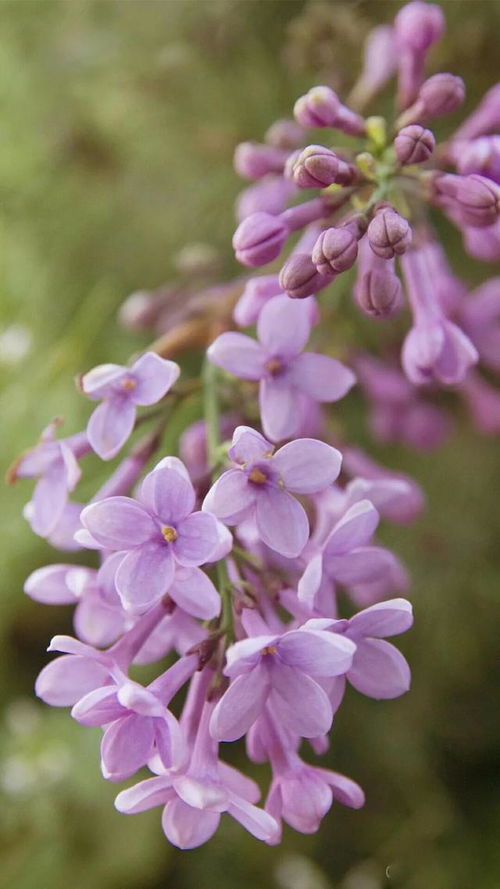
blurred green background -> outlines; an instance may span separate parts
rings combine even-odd
[[[121,361],[148,341],[116,326],[116,309],[131,290],[157,286],[175,275],[175,256],[186,243],[207,242],[215,246],[224,278],[236,271],[230,248],[234,199],[240,186],[230,164],[235,143],[259,137],[275,118],[289,115],[294,98],[324,78],[344,91],[353,83],[362,36],[371,25],[391,20],[400,4],[373,0],[358,3],[275,0],[163,0],[4,2],[0,3],[0,265],[2,466],[35,440],[48,418],[63,414],[68,433],[80,428],[89,413],[86,403],[74,391],[72,375],[104,360]],[[308,838],[286,829],[282,847],[268,849],[227,819],[211,844],[186,854],[169,847],[161,832],[159,810],[127,819],[112,809],[116,788],[101,780],[98,762],[99,731],[79,728],[64,711],[49,710],[32,697],[33,679],[46,660],[45,645],[55,632],[72,632],[69,611],[34,604],[21,592],[26,574],[56,556],[44,542],[34,537],[20,514],[32,486],[22,483],[2,493],[2,525],[0,804],[0,886],[4,889],[254,889],[497,889],[500,885],[500,795],[499,620],[500,536],[498,440],[481,439],[458,412],[454,438],[435,455],[415,455],[401,448],[368,447],[383,462],[410,472],[427,489],[428,513],[411,528],[384,528],[384,538],[408,562],[417,626],[401,643],[413,667],[413,691],[398,701],[378,703],[350,693],[338,719],[328,764],[356,778],[366,789],[367,805],[360,813],[334,807],[317,835]],[[499,3],[476,0],[444,2],[449,33],[432,58],[433,68],[450,68],[467,79],[467,109],[498,76]],[[471,285],[495,272],[463,256],[455,234],[442,230],[454,266]],[[349,432],[359,444],[367,443],[360,398],[352,395],[344,411]],[[345,298],[344,327],[354,342],[356,323]]]

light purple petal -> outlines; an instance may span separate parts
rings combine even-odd
[[[244,472],[239,469],[233,469],[222,474],[209,491],[203,503],[203,511],[213,513],[217,518],[231,523],[238,520],[243,511],[247,510],[253,505],[255,498],[255,493]]]
[[[232,766],[222,761],[219,761],[219,774],[227,790],[245,799],[249,802],[255,804],[259,801],[261,793],[259,787],[256,782]]]
[[[257,665],[261,657],[262,649],[276,642],[276,635],[259,635],[241,640],[235,643],[228,648],[226,652],[226,666],[224,670],[225,675],[232,677],[236,676],[242,673],[247,673]]]
[[[193,513],[177,525],[178,538],[172,545],[173,552],[178,563],[185,567],[192,567],[201,565],[209,561],[213,553],[219,544],[219,536],[216,518],[209,513],[200,511]]]
[[[284,490],[273,488],[267,488],[259,492],[256,502],[256,520],[259,533],[264,543],[272,549],[285,556],[293,558],[299,555],[307,542],[309,531],[309,523],[304,508],[294,497]]]
[[[71,712],[71,716],[82,725],[91,726],[99,726],[107,724],[127,715],[127,711],[119,702],[117,698],[115,685],[111,685],[97,688],[90,692],[78,701],[74,706]]]
[[[32,599],[47,604],[73,604],[77,599],[75,593],[68,584],[68,576],[72,571],[76,572],[81,571],[82,577],[88,581],[93,575],[90,569],[64,564],[51,564],[36,570],[30,574],[25,583],[24,590]]]
[[[174,792],[171,787],[171,779],[164,775],[148,779],[122,791],[117,796],[115,802],[115,808],[120,812],[124,814],[135,814],[164,804],[174,797]]]
[[[40,536],[46,537],[55,529],[66,504],[68,496],[68,491],[65,466],[62,459],[54,462],[36,484],[31,502],[32,506],[32,514],[30,521],[33,531]]]
[[[297,587],[297,593],[299,600],[307,604],[312,608],[321,585],[323,576],[323,560],[322,553],[318,553],[308,561],[306,568],[299,581]]]
[[[399,634],[406,631],[412,626],[413,621],[412,604],[401,597],[387,601],[378,603],[360,612],[349,621],[349,633],[355,636],[372,636],[381,638]]]
[[[144,611],[167,592],[174,578],[175,561],[170,547],[161,543],[152,542],[133,550],[125,556],[116,573],[116,586],[124,608],[129,611]]]
[[[238,426],[234,431],[232,441],[232,445],[228,452],[228,456],[232,461],[240,464],[249,463],[261,459],[273,451],[273,446],[261,434],[251,427],[243,426]]]
[[[242,379],[257,380],[261,378],[264,372],[264,367],[266,359],[266,354],[262,347],[257,341],[246,335],[236,332],[226,332],[217,337],[208,349],[207,354],[208,359],[214,364]]]
[[[361,500],[350,507],[336,524],[328,540],[325,550],[325,557],[340,555],[348,553],[355,547],[365,546],[371,539],[379,523],[379,515],[372,503],[368,500]]]
[[[297,409],[295,393],[286,376],[274,378],[262,379],[259,388],[259,402],[262,426],[265,433],[272,441],[279,441],[292,436],[296,433],[300,424],[301,417]]]
[[[220,597],[215,587],[206,574],[197,567],[191,568],[177,567],[173,581],[169,588],[169,595],[177,605],[193,617],[204,620],[208,620],[218,616],[220,612],[221,604]]]
[[[286,358],[295,356],[302,351],[309,337],[311,327],[309,306],[305,305],[302,300],[293,300],[285,295],[274,296],[265,306],[260,313],[257,325],[257,333],[260,341],[269,355]]]
[[[244,735],[259,715],[265,703],[269,689],[269,677],[266,669],[260,665],[250,672],[236,677],[217,704],[212,714],[210,725],[210,733],[215,740],[228,741],[233,741]]]
[[[339,773],[320,768],[318,771],[324,779],[331,786],[334,798],[342,804],[355,809],[361,808],[364,804],[365,800],[365,796],[361,787],[354,781]]]
[[[106,397],[116,390],[116,386],[119,382],[121,377],[125,376],[127,372],[126,367],[110,363],[97,366],[82,376],[80,383],[83,391],[87,396],[93,400],[99,400]]]
[[[313,833],[318,830],[321,820],[331,807],[332,801],[332,792],[328,784],[312,769],[307,769],[301,774],[286,776],[281,783],[281,789],[283,804],[283,817],[294,829],[304,833]]]
[[[279,665],[272,673],[272,689],[270,697],[270,709],[283,724],[286,729],[302,737],[313,738],[328,732],[331,726],[333,716],[331,704],[326,693],[317,682],[301,671],[285,665]]]
[[[355,584],[374,583],[386,580],[390,585],[395,567],[399,565],[395,555],[385,548],[372,546],[374,547],[359,547],[344,555],[336,557],[324,557],[324,567],[328,575],[339,583],[350,586]]]
[[[162,817],[162,826],[167,839],[175,846],[183,850],[195,848],[207,842],[214,834],[219,826],[220,818],[220,813],[195,809],[185,803],[179,798],[175,798],[166,805]]]
[[[287,633],[278,641],[278,649],[280,657],[285,664],[295,667],[303,672],[313,676],[323,677],[340,675],[346,673],[351,666],[356,647],[352,641],[343,636],[326,631],[316,630],[304,630],[298,629]]]
[[[272,458],[272,465],[280,474],[287,489],[293,492],[304,494],[315,493],[325,489],[337,479],[341,468],[342,456],[339,451],[324,442],[313,439],[305,438],[284,444]]]
[[[128,497],[116,496],[97,501],[84,508],[81,514],[82,523],[92,536],[104,548],[114,550],[129,550],[150,540],[157,532],[156,526],[150,515],[139,503]]]
[[[333,402],[343,398],[356,382],[356,377],[352,370],[339,361],[328,356],[314,353],[302,353],[296,357],[290,368],[291,382],[301,391],[316,401],[325,402]]]
[[[405,658],[393,645],[382,640],[374,639],[366,639],[358,642],[358,646],[351,670],[347,673],[347,678],[356,689],[363,694],[377,699],[394,698],[409,690],[411,678],[409,667]]]
[[[37,678],[35,689],[37,696],[52,706],[72,706],[81,698],[89,692],[105,684],[109,676],[108,670],[95,660],[77,655],[68,655],[57,658],[44,667]]]
[[[112,606],[101,600],[98,595],[92,595],[81,600],[76,607],[73,618],[73,622],[76,634],[83,640],[94,646],[105,647],[113,643],[124,630],[124,616],[120,606]]]
[[[173,787],[180,798],[188,805],[197,809],[209,809],[213,811],[222,812],[227,809],[228,799],[227,793],[222,786],[209,782],[203,782],[189,775],[181,775],[173,780]]]
[[[277,823],[273,817],[268,813],[240,797],[235,794],[231,794],[231,800],[227,810],[230,815],[236,820],[251,834],[258,839],[267,842],[272,843],[278,838],[280,831]]]
[[[135,388],[131,392],[131,398],[137,405],[151,405],[160,400],[176,382],[180,373],[180,368],[175,362],[162,358],[154,352],[148,352],[140,357],[132,366],[131,373],[136,384]]]
[[[132,401],[119,395],[118,397],[112,396],[102,402],[93,412],[87,425],[87,435],[92,448],[103,460],[110,460],[117,454],[128,439],[134,427],[136,412],[136,408]]]
[[[107,728],[102,739],[101,749],[102,770],[105,778],[121,780],[132,775],[140,768],[147,763],[152,751],[154,738],[154,724],[151,718],[133,713],[116,721]]]
[[[188,477],[173,468],[164,467],[155,469],[147,475],[142,483],[140,491],[140,499],[146,508],[158,516],[165,525],[182,520],[192,512],[196,499],[193,487]]]

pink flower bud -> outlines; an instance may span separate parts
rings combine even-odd
[[[285,223],[278,217],[262,212],[257,212],[243,219],[233,236],[233,246],[238,260],[248,266],[260,266],[269,263],[278,256],[287,238],[289,231]]]
[[[303,126],[308,127],[334,127],[341,104],[335,92],[326,86],[318,86],[309,90],[307,94],[299,98],[296,102],[294,108],[294,115],[297,122]]]
[[[293,299],[301,299],[317,293],[317,292],[330,284],[333,279],[333,275],[326,276],[319,273],[308,254],[300,253],[295,253],[290,256],[281,270],[279,277],[279,282],[282,289]]]
[[[254,142],[248,141],[239,144],[236,148],[234,156],[234,167],[236,171],[241,177],[252,180],[256,179],[260,179],[269,173],[280,173],[283,171],[289,152],[283,150],[272,146],[261,144]]]
[[[438,73],[427,79],[422,85],[418,93],[417,104],[421,105],[425,117],[434,118],[450,113],[455,110],[463,103],[465,96],[465,86],[461,77],[446,73]]]
[[[407,165],[423,163],[429,159],[435,147],[435,139],[433,133],[429,130],[417,124],[413,124],[403,128],[398,134],[394,143],[397,158],[401,165]]]
[[[462,219],[465,224],[474,227],[486,227],[494,224],[498,218],[500,211],[500,188],[491,179],[475,174],[464,177],[457,177],[459,181],[456,186],[455,198],[460,210]]]
[[[356,260],[358,252],[358,236],[347,226],[342,227],[332,227],[321,233],[315,244],[312,255],[312,260],[319,273],[324,275],[341,273],[352,267]]]
[[[441,8],[437,5],[414,0],[400,9],[395,18],[394,25],[399,46],[403,48],[408,48],[416,52],[423,53],[434,43],[440,39],[445,29],[445,20]]]
[[[411,242],[412,236],[411,228],[407,220],[390,207],[385,206],[378,211],[370,223],[367,234],[371,249],[377,256],[383,259],[390,259],[396,255],[400,255],[404,253]]]
[[[362,274],[356,285],[354,293],[357,304],[364,313],[375,318],[386,319],[395,314],[400,308],[402,301],[402,290],[400,281],[396,274],[389,268],[381,267],[374,267]]]
[[[293,120],[285,119],[281,119],[274,122],[265,133],[265,142],[269,145],[279,149],[292,150],[298,148],[303,145],[306,140],[306,133],[302,126]]]
[[[302,188],[323,188],[335,183],[346,185],[351,184],[356,174],[354,167],[344,161],[328,148],[318,145],[308,145],[298,156],[294,155],[292,170],[292,177],[295,184]]]

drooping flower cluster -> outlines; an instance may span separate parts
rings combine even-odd
[[[387,638],[405,632],[413,624],[406,571],[396,556],[373,539],[381,518],[403,524],[412,521],[423,508],[423,493],[410,478],[388,471],[329,432],[327,405],[341,401],[358,379],[371,404],[371,424],[379,438],[425,447],[444,436],[448,420],[427,396],[437,384],[458,385],[482,428],[500,427],[496,392],[471,367],[480,359],[489,370],[499,371],[499,278],[468,295],[451,272],[418,203],[417,222],[401,209],[422,198],[439,207],[464,233],[466,249],[479,254],[477,232],[482,231],[492,259],[499,250],[498,144],[489,134],[499,121],[496,87],[446,145],[438,149],[426,122],[456,109],[464,98],[461,79],[445,73],[424,80],[425,54],[444,29],[440,8],[417,0],[399,11],[393,28],[376,28],[367,43],[364,71],[353,93],[359,109],[345,106],[328,87],[316,87],[296,102],[295,121],[277,121],[262,144],[244,143],[236,151],[236,169],[255,182],[239,200],[240,225],[233,240],[237,256],[246,266],[261,266],[277,258],[291,233],[305,229],[280,272],[209,288],[168,315],[168,298],[135,296],[122,313],[129,323],[160,323],[161,339],[129,368],[107,363],[80,377],[80,392],[98,403],[84,431],[58,440],[56,421],[45,430],[39,443],[17,460],[9,477],[38,479],[25,513],[34,531],[62,550],[88,549],[95,557],[94,568],[62,562],[37,569],[26,581],[25,592],[38,602],[75,605],[75,637],[55,636],[48,650],[60,653],[39,674],[35,691],[49,705],[68,707],[81,725],[102,727],[101,768],[106,780],[124,781],[145,767],[154,775],[117,794],[116,807],[127,815],[162,805],[162,827],[170,842],[184,849],[198,846],[213,835],[226,812],[257,838],[270,844],[279,843],[283,820],[302,833],[314,832],[334,800],[355,808],[364,804],[363,790],[349,777],[307,763],[307,746],[322,754],[347,685],[374,699],[394,698],[409,690],[410,674],[406,659]],[[352,370],[334,356],[306,348],[309,338],[322,333],[322,314],[315,295],[357,264],[354,300],[367,315],[388,319],[403,304],[398,262],[414,321],[402,349],[402,368],[355,349]],[[79,460],[92,451],[107,462],[148,422],[154,428],[136,441],[87,505],[70,500],[81,475]],[[179,401],[201,389],[203,416],[181,433],[179,457],[162,454],[162,433]],[[362,118],[361,108],[394,72],[398,63],[398,116],[390,142],[380,118]],[[224,761],[224,744],[245,736],[249,760],[270,765],[272,778],[263,807],[256,783]],[[334,129],[364,141],[361,152],[306,144],[306,127]],[[180,368],[170,357],[201,343],[207,346],[203,377],[179,381]],[[158,663],[158,676],[146,686],[137,680],[140,665]],[[305,188],[321,191],[305,203],[287,206]],[[230,329],[232,312],[237,327],[256,325],[256,337]],[[430,166],[434,157],[457,168],[456,174]]]

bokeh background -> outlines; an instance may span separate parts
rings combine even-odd
[[[148,341],[117,326],[116,311],[128,293],[183,275],[179,251],[189,243],[210,243],[222,278],[236,271],[230,248],[234,200],[240,186],[230,164],[236,142],[260,136],[275,118],[288,115],[294,99],[313,84],[326,80],[343,91],[353,84],[362,38],[371,25],[391,20],[400,4],[389,2],[303,2],[299,0],[54,0],[14,2],[0,2],[0,407],[3,466],[33,441],[49,418],[63,414],[68,433],[82,426],[89,410],[73,388],[73,375],[105,360],[121,362]],[[411,473],[428,491],[428,511],[413,527],[384,530],[384,539],[406,560],[412,574],[416,627],[402,642],[415,676],[411,693],[398,701],[379,703],[350,693],[338,718],[328,764],[356,778],[366,788],[367,805],[360,813],[334,807],[317,835],[308,837],[287,831],[279,849],[260,845],[228,818],[211,844],[186,854],[169,847],[162,835],[158,810],[131,818],[120,816],[111,805],[117,789],[101,780],[98,762],[99,730],[81,729],[65,712],[48,709],[33,697],[33,679],[46,661],[45,646],[55,632],[72,632],[69,611],[36,604],[22,594],[24,576],[57,555],[31,533],[20,512],[31,490],[29,483],[2,490],[0,630],[1,669],[0,798],[0,886],[5,889],[255,889],[497,889],[500,885],[500,660],[499,629],[500,532],[498,440],[479,437],[453,400],[457,426],[450,442],[437,453],[422,455],[369,443],[360,396],[353,395],[338,409],[351,439],[366,446],[383,462]],[[500,4],[494,0],[445,1],[448,35],[432,55],[432,68],[460,72],[468,83],[467,109],[497,77]],[[441,232],[455,269],[472,285],[495,272],[463,256],[457,236],[445,226]],[[347,292],[335,294],[338,323],[349,340],[374,337],[351,310]]]

